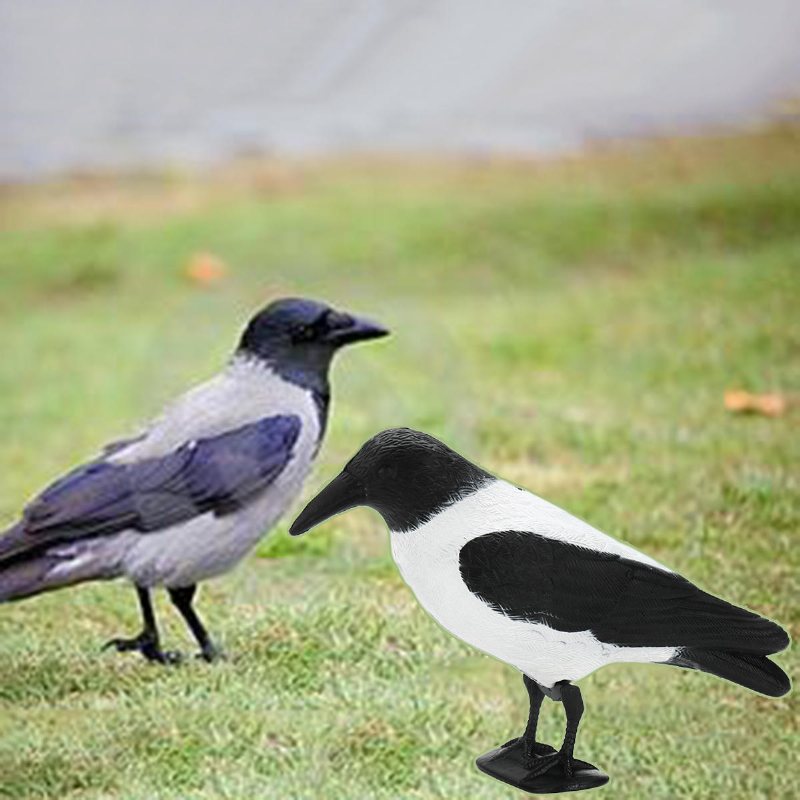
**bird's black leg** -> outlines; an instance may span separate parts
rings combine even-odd
[[[221,651],[215,646],[202,622],[192,606],[192,602],[196,591],[196,584],[191,586],[168,590],[173,603],[185,620],[201,649],[199,657],[209,662],[216,660],[222,655]]]
[[[106,643],[103,649],[114,647],[118,652],[137,651],[145,658],[150,661],[166,664],[175,664],[181,660],[180,653],[161,651],[157,625],[149,590],[136,585],[136,589],[143,618],[143,630],[138,636],[131,638],[115,638]]]
[[[509,741],[502,747],[508,747],[521,740],[524,746],[523,752],[526,760],[532,763],[537,756],[552,753],[552,749],[547,745],[541,744],[536,741],[536,735],[540,710],[545,695],[538,683],[523,674],[523,681],[529,697],[529,713],[527,725],[522,737]]]
[[[565,736],[560,750],[556,753],[539,757],[533,766],[532,774],[537,775],[545,772],[556,763],[560,763],[566,777],[572,777],[574,773],[574,765],[573,752],[578,728],[584,710],[584,706],[579,688],[567,682],[566,680],[555,685],[560,691],[560,699],[564,707],[567,722]]]

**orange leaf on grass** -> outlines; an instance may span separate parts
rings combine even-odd
[[[724,395],[724,404],[726,409],[734,413],[748,414],[746,413],[775,417],[783,415],[786,411],[787,403],[785,396],[777,393],[756,394],[741,390],[727,390]]]
[[[228,270],[226,263],[212,253],[206,252],[199,252],[192,255],[186,263],[184,272],[187,278],[195,284],[206,287],[218,284],[226,277]]]

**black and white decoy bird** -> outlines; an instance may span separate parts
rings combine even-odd
[[[124,577],[136,586],[144,624],[139,636],[108,642],[119,651],[137,651],[150,661],[166,662],[178,659],[162,650],[149,590],[164,586],[201,647],[201,656],[211,661],[218,652],[192,605],[197,583],[232,569],[262,538],[297,498],[322,441],[329,409],[329,367],[336,351],[346,345],[387,335],[382,326],[306,299],[281,299],[268,305],[250,321],[231,360],[221,373],[178,398],[137,436],[108,446],[101,455],[52,484],[26,507],[19,521],[0,537],[0,602],[16,600],[86,581]]]
[[[486,755],[482,769],[532,792],[585,788],[605,782],[608,777],[573,757],[573,748],[583,708],[580,690],[573,683],[604,665],[620,662],[658,663],[704,671],[770,696],[781,696],[791,688],[787,675],[767,657],[788,646],[788,634],[775,623],[711,595],[643,553],[599,531],[556,506],[481,469],[430,435],[405,428],[383,431],[364,444],[339,475],[310,502],[289,529],[296,536],[345,509],[364,504],[380,512],[390,530],[392,554],[402,576],[426,611],[451,634],[520,670],[529,696],[529,720],[523,736]],[[567,724],[563,743],[558,751],[536,741],[537,719],[544,695],[563,703]],[[488,762],[516,757],[525,766],[514,775]],[[585,782],[570,783],[580,769]]]

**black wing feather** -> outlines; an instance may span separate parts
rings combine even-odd
[[[718,648],[766,654],[777,652],[788,645],[788,636],[778,625],[700,590],[682,576],[617,555],[599,552],[529,532],[502,531],[479,536],[464,545],[460,553],[460,572],[470,591],[497,610],[513,618],[542,623],[559,630],[570,632],[589,630],[602,642],[623,646],[661,646]]]

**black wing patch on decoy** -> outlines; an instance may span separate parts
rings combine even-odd
[[[295,415],[275,415],[210,438],[201,438],[186,444],[166,455],[128,463],[116,463],[104,457],[75,470],[49,487],[26,508],[22,519],[11,536],[1,538],[0,559],[51,541],[109,534],[130,528],[145,532],[158,530],[210,511],[222,515],[235,511],[275,480],[288,464],[301,429],[301,419]]]
[[[470,591],[494,609],[512,618],[540,623],[564,632],[591,631],[599,641],[621,646],[642,646],[709,647],[767,654],[779,651],[789,644],[787,634],[776,624],[704,592],[679,575],[617,555],[599,552],[529,532],[503,531],[481,535],[465,544],[460,552],[460,573]]]

